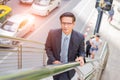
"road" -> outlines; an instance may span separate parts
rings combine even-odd
[[[62,2],[59,8],[58,8],[53,11],[52,11],[50,15],[46,17],[36,16],[38,15],[33,15],[35,18],[35,23],[36,29],[37,31],[35,31],[31,36],[33,40],[33,37],[36,32],[37,33],[38,30],[39,31],[41,32],[37,34],[43,34],[41,35],[36,35],[34,39],[35,41],[37,38],[37,41],[45,42],[45,38],[42,37],[46,37],[43,35],[46,35],[51,28],[58,28],[60,26],[59,22],[59,18],[60,14],[66,11],[70,11],[76,14],[76,16],[78,16],[77,18],[76,27],[75,29],[82,32],[84,30],[84,26],[85,26],[87,22],[86,20],[88,20],[90,13],[93,11],[94,5],[95,4],[93,0],[91,4],[91,0],[86,0],[82,1],[76,0],[77,1],[66,0],[62,0]],[[26,14],[30,14],[30,7],[31,5],[20,4],[19,1],[20,0],[14,0],[14,4],[12,1],[9,1],[7,5],[13,8],[13,13],[12,11],[13,16],[15,14],[21,14],[25,13]],[[38,37],[38,36],[41,38],[40,40]],[[77,6],[75,5],[78,4]],[[89,7],[90,6],[92,7]],[[44,40],[41,40],[42,39]]]

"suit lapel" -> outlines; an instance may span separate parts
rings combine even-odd
[[[61,42],[62,34],[62,30],[61,29],[59,30],[58,31],[56,35],[56,43],[57,49],[57,53],[60,54],[61,48]],[[59,54],[59,56],[60,56],[60,55]]]
[[[74,35],[73,37],[74,33],[72,30],[72,32],[69,44],[68,54],[69,56],[72,52],[73,47]]]

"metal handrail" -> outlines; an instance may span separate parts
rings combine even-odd
[[[74,69],[74,67],[78,66],[81,64],[78,62],[71,62],[73,63],[61,64],[52,66],[54,65],[52,65],[46,66],[42,68],[36,68],[25,70],[20,70],[16,72],[17,71],[13,72],[13,74],[6,75],[8,74],[5,75],[7,76],[0,76],[0,80],[35,80],[42,79],[48,77],[52,75],[55,75],[69,70]],[[89,63],[93,61],[94,60],[90,60],[86,61],[86,63]],[[96,61],[95,59],[94,61]]]
[[[0,38],[4,38],[13,40],[20,41],[31,42],[32,43],[44,45],[45,43],[40,42],[31,40],[25,39],[24,38],[12,37],[8,36],[0,35]]]
[[[98,73],[95,73],[96,75],[96,79],[94,80],[99,80],[101,76],[102,71],[103,71],[106,66],[109,54],[108,49],[108,45],[106,41],[103,46],[101,54],[98,60],[100,63],[99,62],[100,65],[96,68],[100,70],[96,72]],[[85,79],[85,80],[89,77],[87,75],[92,76],[93,75],[94,77],[94,73],[92,71],[92,73],[89,74],[89,73],[84,76],[87,76]],[[89,79],[88,78],[88,80],[89,80]]]
[[[3,58],[3,60],[1,58],[0,62],[3,62],[2,64],[0,64],[1,65],[4,64],[4,62],[3,63],[4,60],[4,53],[8,52],[12,52],[9,54],[13,53],[12,54],[16,55],[15,58],[16,60],[14,61],[18,61],[15,63],[19,66],[15,66],[19,68],[17,69],[22,69],[22,66],[25,66],[21,64],[23,63],[23,58],[21,58],[25,56],[21,56],[25,53],[33,53],[34,54],[35,52],[36,56],[39,55],[41,59],[38,59],[42,61],[41,63],[43,63],[40,65],[46,65],[46,57],[44,47],[44,43],[35,41],[22,38],[14,37],[0,35],[0,38],[9,39],[7,40],[15,41],[19,41],[20,43],[16,45],[8,44],[0,44],[0,47],[4,47],[2,48],[0,48],[0,52],[1,52],[0,56],[2,56]],[[1,72],[2,71],[5,70],[3,69],[1,70],[0,69],[0,74]],[[7,68],[5,66],[6,66],[8,65],[3,66],[6,68],[5,69],[7,70]],[[29,55],[27,59],[24,60],[28,60],[29,57]],[[0,67],[1,69],[2,66],[0,66]],[[16,59],[17,58],[19,59]],[[34,60],[33,61],[34,63]],[[9,66],[8,68],[9,69]]]
[[[94,76],[95,78],[95,80],[99,80],[101,76],[101,74],[106,66],[109,54],[108,49],[108,45],[106,41],[103,46],[101,54],[99,58],[92,62],[93,67],[94,66],[92,70],[86,74],[84,76],[83,74],[85,74],[80,71],[78,74],[82,74],[83,77],[83,78],[79,80],[89,80],[93,78]],[[93,62],[97,62],[100,64],[96,66],[96,64],[95,66]],[[77,68],[77,70],[78,70],[78,69]],[[80,69],[79,68],[79,70],[80,70]]]
[[[19,79],[23,80],[21,79],[25,80],[23,79],[27,80],[25,79],[33,80],[34,77],[34,80],[39,79],[45,78],[50,76],[64,72],[68,70],[74,69],[76,66],[79,66],[79,63],[77,62],[73,62],[75,63],[70,63],[61,65],[53,66],[47,66],[43,68],[39,68],[31,69],[23,71],[20,71],[16,73],[14,72],[13,74],[9,74],[6,76],[0,76],[0,79],[7,80],[5,79],[10,80],[8,79],[12,80]],[[94,63],[92,62],[100,62],[98,66],[100,67],[96,67],[96,65],[94,69],[93,67],[93,70],[89,72],[85,75],[84,74],[84,79],[87,80],[93,78],[92,76],[95,76],[96,78],[96,80],[99,80],[99,76],[100,77],[102,72],[105,67],[104,65],[106,65],[109,54],[106,53],[109,53],[108,50],[107,42],[105,42],[103,49],[102,54],[101,54],[99,59],[93,60],[90,62],[91,61],[87,61],[87,63],[89,62],[93,64],[94,67]],[[26,41],[28,40],[23,40]]]

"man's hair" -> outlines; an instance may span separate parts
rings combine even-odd
[[[98,34],[96,34],[96,37],[100,38],[100,35]]]
[[[77,21],[76,20],[75,15],[73,13],[69,12],[67,12],[63,13],[60,17],[60,22],[62,18],[65,17],[72,17],[73,18],[73,22]]]

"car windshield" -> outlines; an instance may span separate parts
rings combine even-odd
[[[4,9],[0,9],[0,14],[4,13],[6,11]]]
[[[10,21],[6,21],[5,24],[4,22],[1,28],[7,31],[15,32],[13,31],[16,31],[12,29],[12,27],[14,23]]]
[[[45,6],[49,5],[50,1],[51,0],[40,0],[35,2],[36,5]]]

